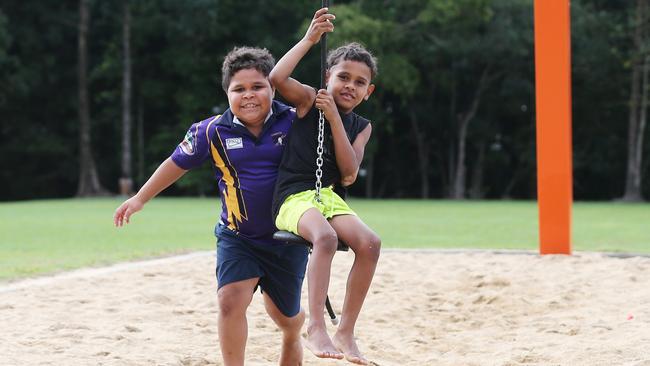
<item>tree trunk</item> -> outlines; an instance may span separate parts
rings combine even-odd
[[[429,198],[429,176],[428,172],[429,166],[429,148],[427,144],[426,137],[423,131],[421,131],[416,113],[411,109],[409,112],[409,117],[416,144],[418,155],[418,165],[420,176],[420,198],[426,199]]]
[[[486,66],[482,74],[477,87],[471,104],[469,110],[458,115],[458,128],[456,162],[453,178],[451,184],[451,193],[450,198],[455,199],[465,199],[466,165],[465,159],[466,151],[467,132],[469,124],[475,116],[480,104],[481,98],[484,91],[489,83],[489,72],[490,66]]]
[[[455,170],[457,158],[456,153],[456,137],[458,132],[456,128],[457,118],[457,87],[455,67],[452,63],[451,72],[452,72],[451,79],[451,93],[450,112],[449,119],[451,122],[450,132],[451,130],[448,147],[448,159],[446,173],[446,187],[445,192],[448,197],[452,197],[454,192]]]
[[[451,184],[451,199],[465,199],[465,181],[466,173],[465,156],[466,146],[467,128],[471,117],[469,115],[462,116],[464,115],[459,116],[458,121],[457,152],[456,153],[457,158],[454,171],[453,180]]]
[[[119,189],[121,195],[133,195],[132,163],[132,156],[131,133],[132,129],[131,114],[131,99],[132,91],[131,68],[130,39],[130,33],[131,19],[129,1],[124,0],[123,5],[123,25],[122,29],[123,33],[123,75],[122,108],[122,141],[121,176],[119,180]]]
[[[637,146],[636,152],[637,156],[636,158],[638,175],[638,180],[636,184],[639,188],[639,196],[641,200],[643,200],[642,187],[643,187],[642,183],[643,171],[642,173],[644,142],[645,130],[647,123],[647,116],[649,97],[648,99],[649,87],[650,57],[650,55],[646,54],[643,69],[643,78],[641,108],[639,116],[639,125],[637,138],[635,142]],[[647,42],[650,38],[650,37],[646,37]]]
[[[622,200],[633,202],[644,200],[641,192],[642,184],[642,174],[641,169],[642,163],[643,137],[646,121],[648,101],[648,57],[645,45],[648,39],[648,6],[645,0],[637,0],[634,39],[634,55],[632,59],[632,66],[631,89],[629,108],[630,108],[628,126],[628,149],[625,190]]]
[[[88,0],[80,0],[78,32],[78,55],[79,61],[78,68],[79,118],[80,168],[79,183],[77,192],[77,196],[82,197],[94,196],[107,194],[107,191],[100,184],[94,160],[92,154],[91,144],[90,117],[87,78],[87,57],[88,55],[87,44],[89,24],[89,7]]]
[[[485,155],[486,145],[485,140],[482,140],[480,144],[479,143],[478,155],[472,171],[472,176],[470,192],[470,198],[475,199],[480,199],[484,198],[483,181],[483,171],[485,159]]]
[[[138,183],[140,187],[144,184],[145,176],[145,159],[144,130],[144,108],[141,96],[138,102],[137,126],[138,164],[138,174],[137,172]]]

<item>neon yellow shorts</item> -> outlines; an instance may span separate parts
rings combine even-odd
[[[293,194],[287,197],[281,207],[275,221],[276,227],[280,230],[288,231],[298,235],[298,223],[303,214],[310,208],[315,208],[319,210],[327,220],[338,215],[357,215],[349,207],[345,201],[329,187],[321,188],[320,194],[322,203],[315,200],[315,190],[308,190]]]

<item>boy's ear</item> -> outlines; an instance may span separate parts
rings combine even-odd
[[[272,100],[275,96],[275,92],[276,90],[275,86],[271,82],[269,77],[267,75],[266,79],[271,89],[271,98]]]
[[[375,85],[373,84],[369,84],[367,92],[364,98],[364,100],[366,100],[367,101],[372,93],[373,93],[375,89]]]

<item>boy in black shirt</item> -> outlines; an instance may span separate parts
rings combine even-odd
[[[335,17],[324,8],[317,11],[305,36],[277,63],[270,76],[271,81],[283,97],[297,108],[297,119],[292,126],[279,170],[273,205],[276,227],[298,234],[314,245],[308,268],[309,320],[307,332],[307,346],[317,357],[345,359],[358,364],[369,364],[359,350],[354,338],[354,328],[374,274],[380,251],[380,239],[348,206],[342,198],[333,191],[333,184],[350,185],[355,181],[371,131],[370,121],[353,113],[354,108],[369,97],[375,88],[371,81],[376,73],[376,59],[358,43],[350,43],[334,50],[328,55],[327,89],[317,90],[290,77],[297,64],[313,45],[318,42],[322,34],[333,31],[332,21]],[[337,247],[339,237],[355,252],[355,260],[349,275],[340,324],[332,340],[327,333],[323,311],[329,283],[331,263]],[[319,109],[326,120],[323,153],[320,201],[315,199],[317,147]]]

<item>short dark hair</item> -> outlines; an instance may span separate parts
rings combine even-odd
[[[375,78],[378,72],[377,65],[377,60],[365,47],[358,43],[352,42],[339,47],[329,52],[327,60],[328,69],[343,61],[355,61],[364,63],[371,69],[371,78]]]
[[[227,92],[231,79],[236,72],[245,69],[254,69],[260,72],[266,77],[268,77],[275,64],[275,60],[271,54],[266,48],[248,47],[236,47],[226,55],[222,67],[222,88]]]

